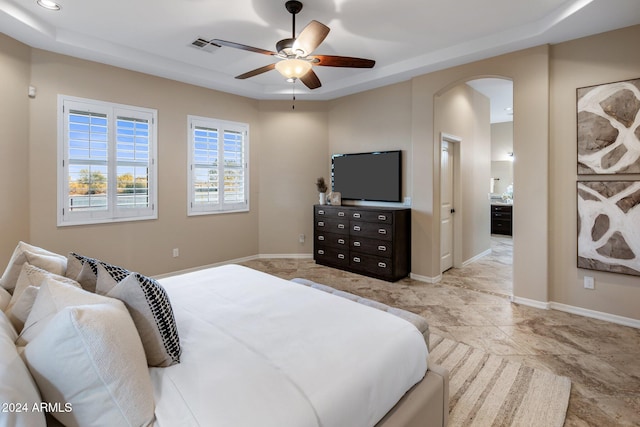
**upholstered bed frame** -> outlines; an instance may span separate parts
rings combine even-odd
[[[443,367],[429,363],[424,379],[410,389],[394,407],[375,427],[445,427],[448,422],[449,400],[449,378],[448,373]],[[343,297],[351,300],[389,313],[399,317],[415,325],[422,334],[428,347],[430,334],[428,323],[424,318],[408,311],[392,307],[382,303],[365,298],[305,279],[297,278],[291,281]]]
[[[42,410],[14,411],[8,420],[11,426],[80,425],[204,425],[212,422],[227,425],[317,425],[373,425],[377,427],[444,427],[448,419],[448,372],[428,362],[429,324],[420,316],[306,280],[296,279],[297,284],[242,266],[228,265],[183,273],[156,280],[111,264],[73,253],[65,257],[20,241],[0,281],[0,384],[0,401],[22,402],[30,408],[48,405],[47,421]],[[216,399],[209,399],[210,384],[217,384]],[[212,366],[210,354],[225,354]],[[251,411],[240,410],[252,401]]]

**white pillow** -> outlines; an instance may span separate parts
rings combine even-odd
[[[13,292],[12,299],[18,298],[23,290],[30,286],[34,286],[39,287],[46,277],[51,277],[60,282],[70,284],[77,287],[81,287],[77,281],[62,275],[55,274],[51,272],[33,265],[27,262],[23,264],[14,289]]]
[[[22,265],[26,262],[56,274],[65,275],[67,263],[67,258],[63,256],[32,245],[20,241],[17,245],[7,266],[0,280],[0,285],[8,291],[12,292],[22,269]]]
[[[22,330],[16,342],[17,345],[24,346],[38,335],[46,326],[49,321],[60,311],[66,307],[72,306],[92,304],[119,304],[120,302],[112,298],[98,295],[84,290],[68,284],[59,282],[51,277],[46,277],[41,285],[36,298]]]
[[[52,273],[32,265],[27,262],[23,264],[20,274],[18,278],[9,304],[5,310],[5,312],[16,330],[20,333],[37,295],[37,290],[43,282],[45,278],[49,277],[54,280],[80,288],[80,284],[73,280],[64,276]],[[22,294],[29,288],[29,294],[25,296]]]
[[[4,313],[0,312],[0,403],[8,405],[13,404],[19,404],[20,411],[15,407],[0,408],[0,425],[16,427],[46,427],[45,416],[43,412],[33,411],[35,404],[39,409],[41,400],[39,392],[35,383],[18,352],[14,343],[17,335]]]
[[[8,291],[1,287],[0,288],[0,311],[5,311],[8,306],[12,296]]]
[[[18,332],[22,331],[25,322],[31,310],[39,291],[39,287],[33,286],[29,286],[21,292],[18,298],[12,298],[12,303],[5,313],[15,329]]]
[[[43,332],[36,337],[25,347],[23,355],[45,401],[51,404],[70,404],[71,410],[51,413],[54,417],[67,426],[146,426],[153,423],[155,406],[152,386],[141,342],[131,318],[123,304],[117,300],[117,304],[98,304],[67,307],[54,316]]]

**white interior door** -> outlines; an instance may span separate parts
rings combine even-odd
[[[453,267],[453,258],[454,232],[453,221],[454,207],[453,203],[454,199],[453,189],[454,169],[454,158],[453,145],[446,140],[442,140],[441,157],[441,190],[440,194],[441,204],[441,255],[441,273]]]

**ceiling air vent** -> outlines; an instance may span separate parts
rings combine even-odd
[[[199,50],[202,50],[208,52],[212,52],[221,46],[211,42],[208,40],[201,37],[199,37],[191,43],[191,46]]]

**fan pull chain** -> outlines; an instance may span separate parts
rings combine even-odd
[[[295,99],[296,101],[295,92],[295,79],[294,82],[292,84],[292,110],[295,110]]]

